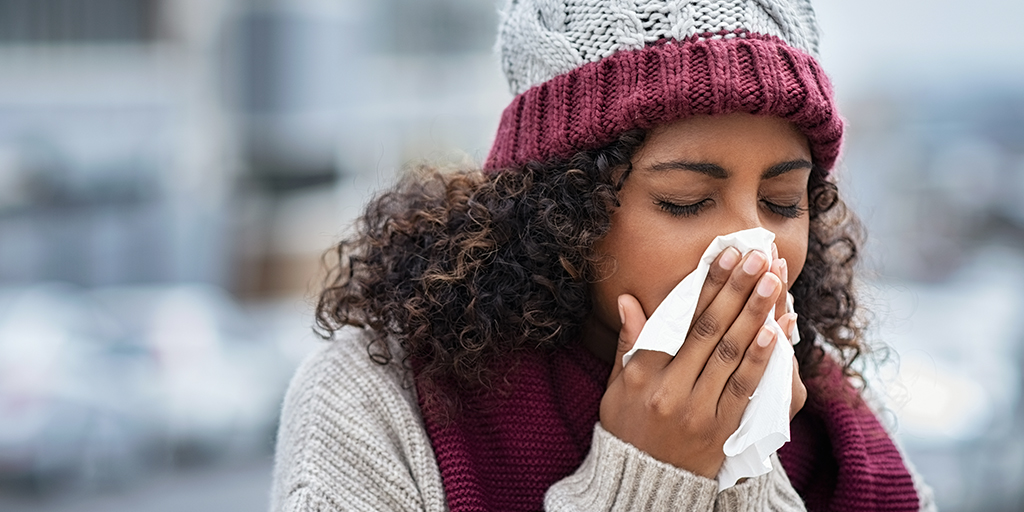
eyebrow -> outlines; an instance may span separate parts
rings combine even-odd
[[[718,165],[710,163],[702,162],[671,161],[657,163],[651,166],[649,170],[657,172],[676,170],[685,170],[700,173],[716,179],[724,179],[728,178],[729,174],[725,169]]]
[[[716,164],[705,162],[672,161],[656,163],[648,169],[657,172],[676,170],[683,170],[700,173],[716,179],[725,179],[729,177],[729,172],[724,168]],[[761,179],[770,179],[781,175],[796,169],[811,169],[813,164],[809,161],[804,159],[797,159],[776,164],[765,170],[762,174]]]
[[[813,169],[812,162],[802,159],[795,160],[779,163],[768,168],[761,176],[762,179],[770,179],[794,170],[801,169]]]

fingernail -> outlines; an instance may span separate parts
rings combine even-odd
[[[788,265],[785,259],[781,259],[781,265],[780,263],[781,271],[782,282],[788,284]]]
[[[744,263],[743,268],[744,272],[750,275],[753,275],[763,268],[766,258],[764,254],[756,250],[751,252]]]
[[[773,337],[773,334],[771,330],[765,327],[762,327],[759,332],[757,336],[756,341],[757,345],[761,347],[766,347],[770,344]]]
[[[618,310],[620,318],[620,322],[624,327],[625,321],[625,316],[624,309],[621,303],[621,301],[617,301],[618,305]]]
[[[732,247],[725,248],[725,250],[719,260],[720,267],[726,270],[732,270],[740,260],[740,255],[738,250]]]
[[[795,345],[800,342],[799,336],[799,332],[797,320],[798,320],[798,316],[795,312],[790,314],[792,315],[792,320],[790,332],[787,334],[792,344]]]
[[[763,297],[770,297],[775,290],[776,286],[775,281],[771,279],[770,274],[765,274],[760,280],[757,286],[756,290],[757,294]]]
[[[777,244],[773,242],[772,245],[772,255],[773,259],[778,259],[779,255],[778,251]]]
[[[795,313],[787,313],[780,317],[779,322],[780,326],[785,325],[789,322],[795,322],[796,317]]]

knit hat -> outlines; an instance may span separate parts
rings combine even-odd
[[[810,0],[509,0],[502,14],[498,43],[505,75],[515,98],[504,111],[485,168],[491,171],[519,166],[531,161],[545,162],[609,144],[623,132],[635,128],[647,129],[693,115],[716,115],[737,112],[776,116],[790,121],[807,136],[814,164],[830,171],[839,153],[843,124],[835,107],[831,85],[816,61],[819,34]]]

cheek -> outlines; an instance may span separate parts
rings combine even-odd
[[[601,266],[600,280],[592,285],[592,291],[596,306],[604,317],[617,319],[617,297],[622,294],[630,294],[639,301],[645,313],[649,316],[680,280],[693,271],[704,248],[710,240],[702,244],[700,237],[690,233],[683,234],[678,227],[655,215],[644,215],[623,212],[613,220],[613,226],[607,237],[595,247],[606,262]]]

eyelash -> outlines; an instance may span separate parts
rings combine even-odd
[[[792,205],[779,205],[762,199],[761,201],[765,206],[768,209],[775,214],[788,219],[793,219],[802,216],[808,209],[799,205],[799,203]]]
[[[705,199],[693,204],[681,205],[663,200],[657,201],[658,206],[664,211],[674,216],[681,217],[690,217],[696,215],[705,207],[710,205],[711,199]]]
[[[697,215],[702,210],[711,204],[712,200],[709,198],[696,203],[681,205],[663,200],[657,201],[657,205],[664,211],[674,216],[683,217],[691,217]],[[791,205],[780,205],[761,199],[762,204],[772,213],[785,218],[790,219],[797,218],[804,214],[808,209],[797,204]]]

